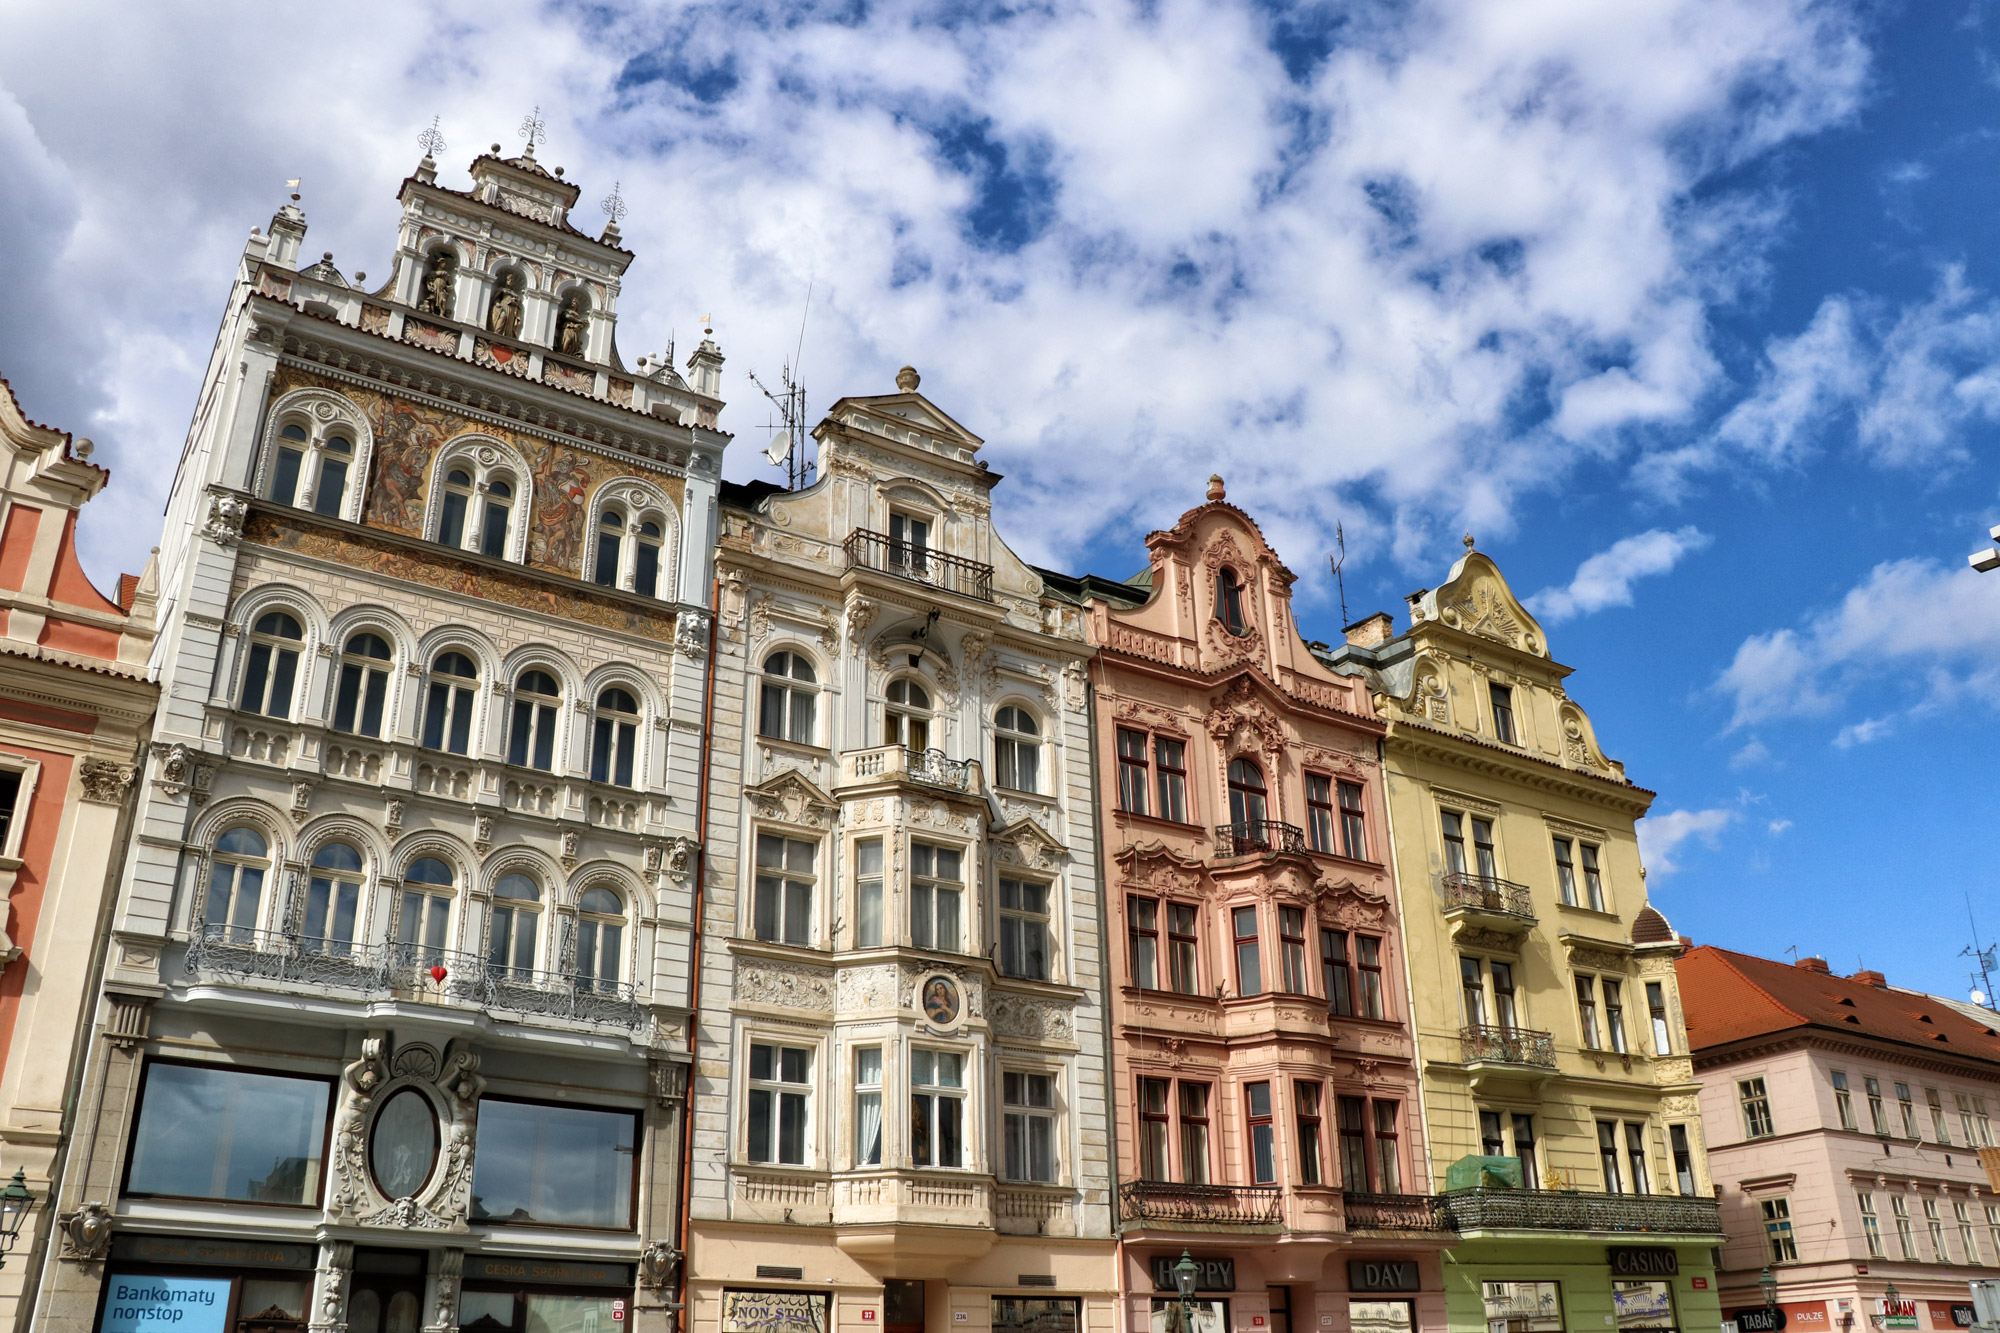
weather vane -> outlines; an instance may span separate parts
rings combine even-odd
[[[519,135],[527,141],[528,155],[532,157],[537,142],[546,136],[546,126],[539,113],[538,104],[529,115],[525,117],[518,131]]]
[[[607,214],[614,226],[629,212],[628,206],[622,197],[620,182],[614,181],[613,191],[601,202],[602,211]]]
[[[418,142],[427,157],[435,158],[445,150],[446,143],[439,128],[439,117],[434,116],[432,125],[420,133]]]

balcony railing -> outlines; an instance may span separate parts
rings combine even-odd
[[[1305,831],[1297,826],[1270,820],[1252,820],[1214,826],[1216,855],[1223,858],[1277,852],[1304,855],[1308,850]]]
[[[885,779],[901,779],[961,792],[972,789],[973,761],[951,760],[939,749],[913,750],[897,745],[847,752],[843,760],[846,778],[858,782]]]
[[[1461,1050],[1463,1063],[1495,1063],[1553,1069],[1556,1065],[1552,1034],[1545,1031],[1469,1024],[1461,1029]]]
[[[1125,1217],[1137,1221],[1259,1226],[1276,1225],[1281,1221],[1282,1189],[1278,1186],[1195,1185],[1141,1180],[1124,1182],[1120,1190],[1121,1212]]]
[[[1527,885],[1496,878],[1462,873],[1447,873],[1442,879],[1445,911],[1468,909],[1474,911],[1515,917],[1531,923],[1535,920],[1530,889]]]
[[[945,591],[993,602],[993,566],[942,553],[919,544],[894,540],[884,533],[856,528],[843,543],[848,569],[865,568]]]
[[[1712,1198],[1669,1195],[1588,1193],[1559,1191],[1474,1189],[1449,1192],[1441,1197],[1442,1210],[1451,1228],[1463,1233],[1479,1230],[1528,1230],[1588,1232],[1646,1232],[1710,1236],[1722,1235],[1718,1202]]]
[[[1427,1232],[1452,1230],[1439,1197],[1424,1195],[1349,1193],[1342,1196],[1347,1231],[1404,1231]]]
[[[475,954],[396,943],[370,945],[208,923],[189,944],[184,969],[205,980],[265,982],[304,992],[342,990],[382,998],[407,998],[464,1005],[502,1012],[638,1029],[646,1019],[634,985],[576,974],[495,965]]]

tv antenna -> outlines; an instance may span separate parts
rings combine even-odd
[[[2000,947],[1992,946],[1982,947],[1979,942],[1979,934],[1968,891],[1966,898],[1969,922],[1972,928],[1973,943],[1962,951],[1960,957],[1973,957],[1977,970],[1969,974],[1969,979],[1977,981],[1978,987],[1971,995],[1972,1002],[1991,1009],[1996,1009],[1991,974],[1997,969],[1995,957],[2000,951]]]
[[[1345,558],[1344,529],[1337,521],[1336,530],[1337,555],[1330,555],[1331,571],[1336,580],[1341,610],[1341,623],[1343,628],[1349,623],[1347,604],[1345,599],[1343,570]]]
[[[779,390],[775,392],[761,381],[753,369],[748,376],[777,410],[777,420],[766,424],[773,436],[765,451],[767,462],[785,468],[787,490],[797,490],[813,483],[817,461],[808,455],[805,390],[797,378],[812,288],[809,280],[798,340],[793,357],[781,367]]]

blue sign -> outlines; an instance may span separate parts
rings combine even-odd
[[[99,1333],[224,1333],[231,1289],[231,1280],[112,1273],[107,1280],[108,1289]]]

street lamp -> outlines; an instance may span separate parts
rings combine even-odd
[[[1774,1309],[1777,1304],[1778,1281],[1771,1272],[1770,1268],[1765,1266],[1758,1281],[1758,1285],[1763,1296],[1764,1305],[1765,1309]]]
[[[1200,1270],[1188,1250],[1184,1249],[1183,1254],[1172,1270],[1179,1298],[1180,1328],[1182,1333],[1193,1333],[1192,1302]]]
[[[35,1196],[26,1184],[24,1168],[18,1168],[11,1182],[0,1190],[0,1267],[4,1267],[5,1254],[13,1249],[24,1223],[35,1202]]]

